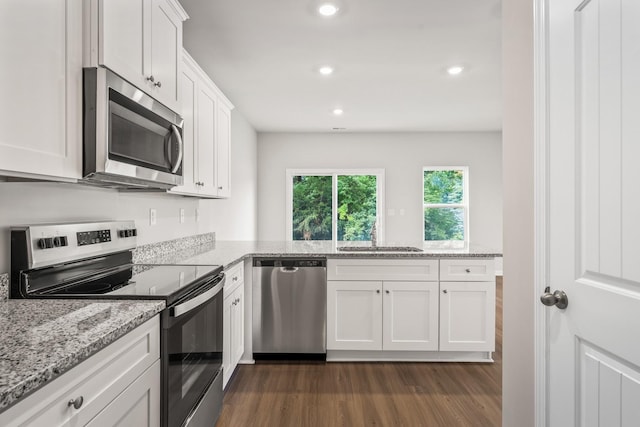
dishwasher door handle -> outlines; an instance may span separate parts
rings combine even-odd
[[[293,273],[297,272],[299,268],[297,267],[281,267],[280,270],[281,272],[286,273]]]

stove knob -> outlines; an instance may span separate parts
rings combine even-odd
[[[45,249],[46,247],[46,243],[44,238],[39,238],[37,242],[37,246],[41,249]]]
[[[119,230],[118,235],[122,238],[126,237],[126,230]]]
[[[132,231],[132,236],[135,236],[133,237],[137,236],[137,229],[133,228],[135,229],[130,230]]]
[[[68,240],[66,236],[60,236],[59,238],[60,242],[60,246],[64,247],[67,246],[68,246]]]
[[[56,236],[56,237],[53,238],[53,245],[54,247],[58,247],[62,246],[60,238]]]
[[[132,230],[128,229],[130,230],[126,230],[126,235],[127,237],[131,237],[133,235]]]

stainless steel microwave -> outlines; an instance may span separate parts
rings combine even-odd
[[[106,68],[99,67],[83,69],[83,170],[84,182],[117,188],[165,189],[183,184],[183,119],[177,114]]]

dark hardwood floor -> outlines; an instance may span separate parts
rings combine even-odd
[[[225,395],[223,410],[216,426],[258,426],[273,427],[297,426],[428,426],[432,427],[467,426],[501,426],[502,337],[502,277],[497,278],[496,341],[495,363],[325,363],[262,363],[254,365],[240,365]]]

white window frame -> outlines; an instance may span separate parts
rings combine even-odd
[[[422,183],[422,192],[421,196],[423,205],[422,216],[422,241],[427,246],[442,246],[444,245],[457,248],[462,247],[468,247],[470,237],[469,222],[469,170],[468,166],[424,166],[421,175]],[[452,204],[432,204],[424,202],[424,174],[428,171],[443,171],[446,170],[459,170],[463,171],[463,199],[462,203]],[[462,241],[454,240],[425,240],[424,208],[463,208],[464,212],[463,219],[463,224],[464,232]]]
[[[376,206],[377,218],[377,224],[376,228],[378,244],[382,244],[385,240],[385,208],[384,204],[385,198],[384,186],[385,178],[385,169],[286,169],[286,208],[285,241],[293,241],[293,232],[292,228],[293,214],[292,210],[293,204],[293,176],[332,176],[332,241],[335,245],[346,241],[337,241],[337,223],[336,219],[338,204],[338,200],[337,177],[341,175],[374,175],[377,177],[376,182],[377,202]]]

